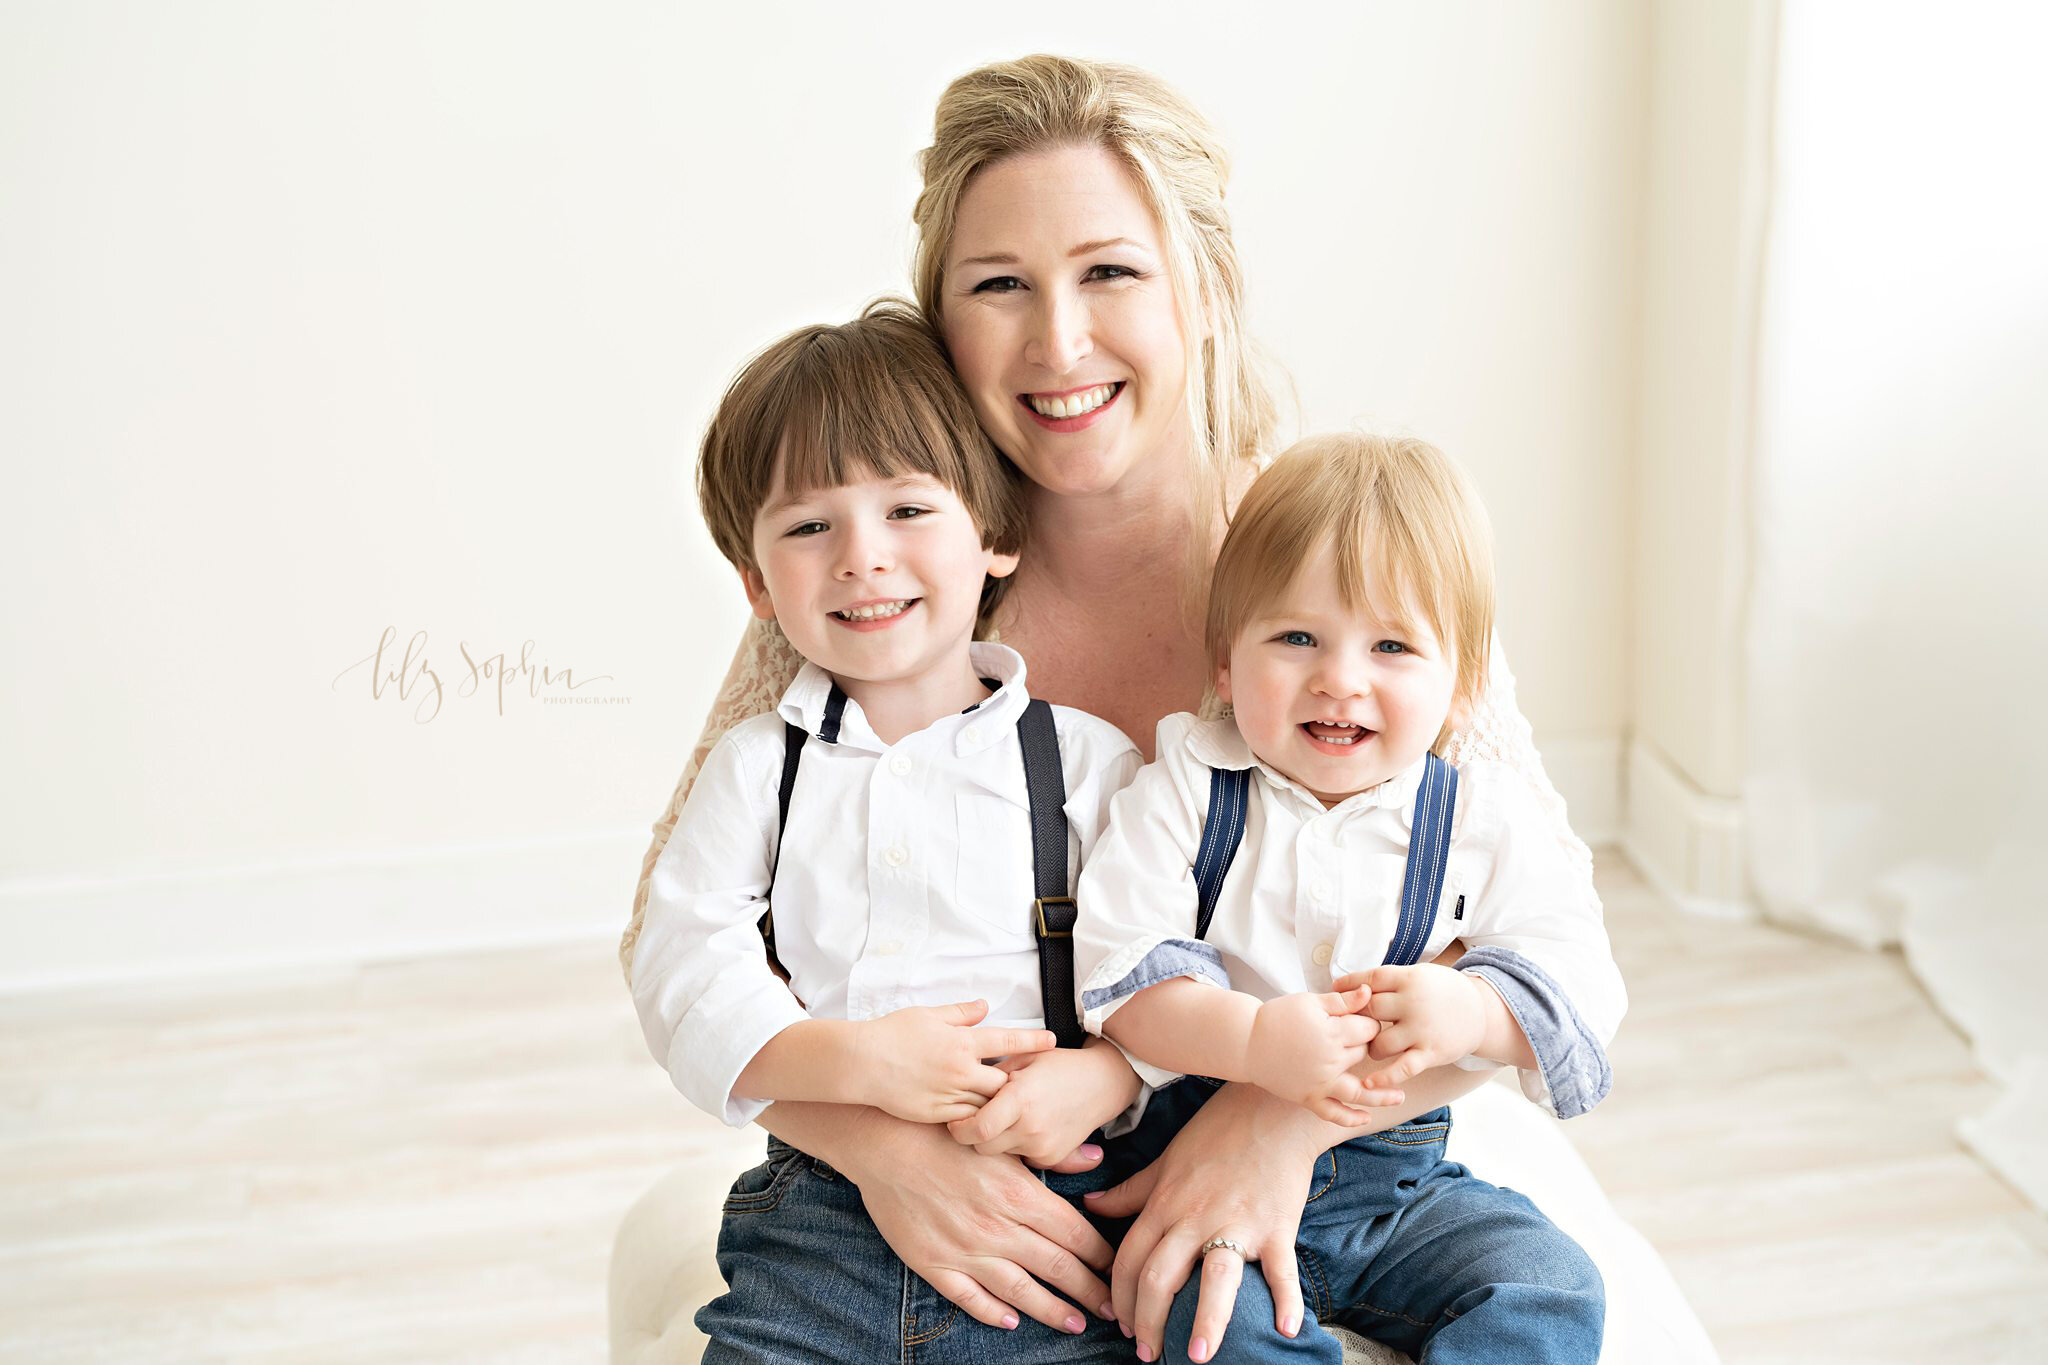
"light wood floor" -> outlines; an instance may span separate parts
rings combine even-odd
[[[644,1053],[609,943],[292,976],[0,999],[0,1361],[599,1361],[604,1351],[604,1284],[610,1236],[627,1204],[688,1152],[716,1152],[720,1171],[736,1170],[759,1140],[728,1135],[687,1108]],[[2048,1360],[2048,1225],[1956,1144],[1952,1119],[1984,1105],[1992,1091],[1892,956],[1866,954],[1761,927],[1691,919],[1665,906],[1613,855],[1600,878],[1634,1004],[1614,1053],[1618,1087],[1600,1111],[1567,1127],[1624,1214],[1660,1248],[1729,1362]]]

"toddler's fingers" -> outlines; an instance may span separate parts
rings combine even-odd
[[[1347,1106],[1367,1104],[1372,1102],[1371,1096],[1363,1082],[1355,1076],[1347,1075],[1339,1080],[1331,1089],[1328,1098],[1335,1100],[1338,1104]]]
[[[1378,1021],[1385,1022],[1399,1019],[1405,1006],[1405,1002],[1398,991],[1374,991],[1363,1008],[1363,1013]]]
[[[1362,1050],[1380,1031],[1380,1023],[1368,1017],[1352,1014],[1333,1021],[1334,1036],[1339,1045],[1345,1048]]]
[[[1047,1051],[1057,1047],[1057,1038],[1051,1031],[1042,1030],[992,1028],[976,1030],[977,1056],[986,1059],[1011,1057]]]
[[[1404,1025],[1398,1024],[1382,1028],[1368,1046],[1369,1055],[1376,1059],[1384,1060],[1398,1056],[1416,1044],[1415,1030]]]
[[[999,1093],[970,1114],[948,1125],[954,1137],[964,1145],[979,1146],[1011,1126],[1014,1121],[1015,1102],[1007,1093]]]
[[[1307,1107],[1321,1119],[1348,1128],[1362,1127],[1371,1121],[1371,1115],[1326,1096],[1319,1096],[1311,1100]]]
[[[1040,1169],[1066,1174],[1076,1174],[1094,1169],[1103,1159],[1104,1149],[1095,1143],[1085,1143],[1059,1161],[1040,1166]]]
[[[978,1024],[986,1017],[989,1008],[988,1001],[977,999],[969,1001],[953,1003],[936,1008],[942,1021],[952,1025],[968,1027]]]
[[[1409,967],[1383,965],[1369,970],[1364,975],[1367,983],[1375,993],[1398,990],[1403,986],[1414,969]]]
[[[1392,1066],[1369,1077],[1369,1083],[1374,1089],[1397,1088],[1435,1064],[1436,1059],[1425,1049],[1412,1048],[1399,1056]]]
[[[968,1072],[965,1082],[965,1089],[986,1099],[994,1097],[1009,1080],[1009,1074],[993,1066],[979,1065]]]
[[[1344,992],[1362,988],[1370,992],[1369,980],[1372,969],[1343,974],[1333,982],[1333,991]]]

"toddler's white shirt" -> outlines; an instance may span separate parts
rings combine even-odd
[[[847,701],[836,744],[817,738],[833,683],[825,671],[807,663],[774,711],[731,729],[708,756],[650,879],[645,921],[632,964],[633,995],[648,1045],[685,1097],[735,1127],[752,1121],[768,1103],[732,1095],[735,1080],[760,1049],[782,1029],[806,1017],[866,1020],[907,1006],[987,999],[987,1026],[1042,1028],[1044,1021],[1032,903],[1036,895],[1028,796],[1016,723],[1028,701],[1022,657],[999,643],[975,643],[969,653],[977,673],[1001,685],[982,702],[889,745],[873,732],[856,702]],[[1111,798],[1141,765],[1136,748],[1113,725],[1085,713],[1054,706],[1066,792],[1070,882],[1098,840]],[[778,801],[787,720],[808,735],[776,868]],[[776,953],[791,977],[787,985],[770,970],[758,928],[773,873]]]
[[[1381,965],[1398,922],[1414,803],[1426,760],[1328,810],[1308,789],[1255,759],[1232,720],[1204,721],[1183,712],[1160,722],[1156,758],[1114,799],[1110,826],[1082,875],[1075,951],[1084,1026],[1092,1033],[1137,990],[1182,974],[1267,999],[1283,994],[1328,991],[1340,975]],[[1605,1052],[1627,1003],[1597,906],[1584,903],[1552,825],[1519,773],[1477,760],[1461,766],[1448,867],[1422,963],[1461,937],[1470,950],[1458,967],[1485,976],[1501,993],[1528,1035],[1541,1069],[1519,1076],[1526,1095],[1564,1117],[1583,1112],[1604,1095],[1610,1081]],[[1193,870],[1208,808],[1211,769],[1253,769],[1244,838],[1222,886],[1205,941],[1196,941],[1197,894]],[[1143,1082],[1158,1088],[1177,1075],[1131,1058]]]

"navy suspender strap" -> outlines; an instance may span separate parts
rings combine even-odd
[[[1437,912],[1446,872],[1458,780],[1457,768],[1430,752],[1415,800],[1409,847],[1405,866],[1399,922],[1384,959],[1384,965],[1414,965],[1425,947]]]
[[[1053,712],[1047,702],[1030,700],[1016,724],[1024,763],[1033,842],[1034,884],[1033,920],[1038,949],[1043,1007],[1046,1023],[1061,1047],[1079,1047],[1086,1040],[1076,1013],[1071,939],[1076,919],[1075,900],[1068,893],[1068,830],[1064,814],[1065,783]],[[772,915],[773,887],[801,755],[808,737],[800,727],[786,723],[784,758],[779,789],[777,849],[771,871],[770,906],[758,923],[772,964],[787,978],[775,954]],[[836,743],[847,698],[835,684],[818,737],[827,743]],[[983,679],[992,690],[999,684]]]
[[[1076,904],[1069,892],[1068,863],[1068,827],[1064,816],[1065,784],[1054,718],[1048,702],[1033,698],[1016,724],[1023,756],[1032,829],[1035,890],[1033,917],[1038,953],[1045,1024],[1062,1048],[1079,1048],[1086,1038],[1076,1013],[1072,936],[1076,920]]]
[[[1399,921],[1382,965],[1413,965],[1427,943],[1439,903],[1446,871],[1458,780],[1457,768],[1430,752],[1416,798],[1409,848],[1405,865]],[[1233,862],[1244,833],[1251,775],[1248,769],[1211,769],[1210,799],[1194,870],[1198,898],[1197,939],[1205,939],[1225,877]]]
[[[1223,882],[1235,858],[1244,833],[1251,775],[1249,769],[1211,769],[1210,796],[1200,845],[1194,869],[1198,899],[1196,939],[1205,939]]]

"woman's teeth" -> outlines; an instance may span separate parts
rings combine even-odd
[[[899,615],[910,607],[916,599],[908,599],[895,602],[848,608],[831,613],[841,619],[853,621],[863,621],[887,618]]]
[[[1087,414],[1104,405],[1115,395],[1121,384],[1113,383],[1062,396],[1046,397],[1033,394],[1025,397],[1035,412],[1044,417],[1055,419],[1071,418]]]

